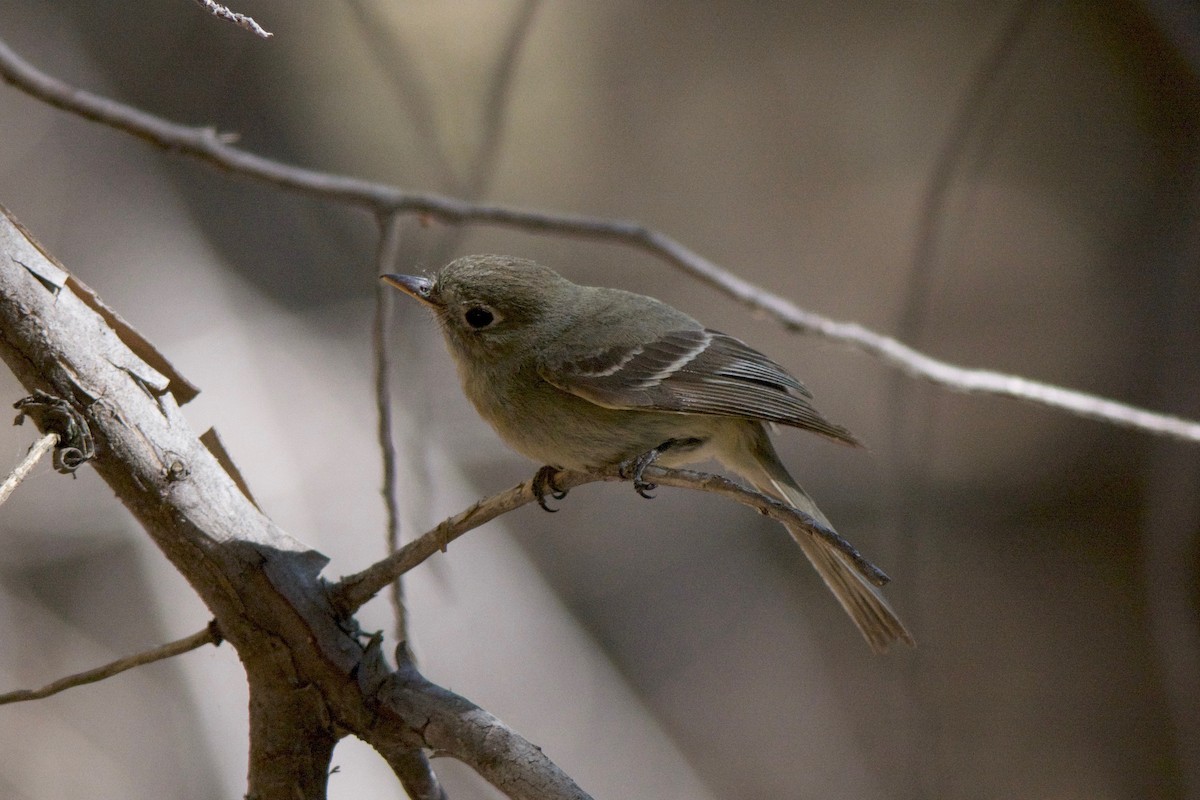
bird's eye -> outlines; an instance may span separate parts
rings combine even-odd
[[[477,330],[486,328],[494,323],[496,319],[496,315],[490,308],[480,305],[468,307],[464,314],[464,318],[468,325]]]

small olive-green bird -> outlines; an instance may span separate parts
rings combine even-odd
[[[639,470],[650,462],[669,467],[715,458],[759,491],[801,510],[832,531],[831,524],[780,462],[763,423],[777,423],[809,430],[843,443],[858,444],[848,431],[825,420],[810,404],[811,395],[802,384],[772,360],[733,337],[706,328],[691,317],[655,299],[618,289],[581,286],[530,260],[495,255],[475,255],[457,259],[430,277],[386,275],[382,279],[421,302],[435,313],[466,393],[480,414],[514,450],[550,468],[584,470],[635,464],[635,487],[644,494]],[[899,640],[912,645],[914,640],[881,594],[832,543],[815,535],[796,532],[798,544],[876,652]]]

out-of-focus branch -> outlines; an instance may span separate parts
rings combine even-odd
[[[420,154],[422,162],[434,162],[445,186],[458,190],[459,178],[444,147],[445,139],[439,132],[431,91],[421,74],[420,66],[410,57],[409,49],[388,24],[393,11],[404,15],[403,7],[378,3],[373,0],[347,0],[344,4],[356,23],[358,36],[365,50],[369,52],[379,72],[388,83],[397,102],[401,104],[405,124],[412,126],[420,143],[428,151]]]
[[[29,474],[43,456],[57,445],[59,440],[58,434],[52,432],[44,435],[31,445],[26,455],[14,470],[8,475],[0,486],[0,504],[4,503],[16,488]]]
[[[480,197],[485,191],[495,173],[496,157],[500,150],[506,108],[518,61],[538,7],[540,0],[525,0],[520,5],[508,31],[500,57],[495,67],[490,71],[491,77],[480,127],[482,135],[466,177],[465,185],[459,192],[470,198]]]
[[[453,224],[471,223],[504,226],[529,232],[610,241],[638,248],[670,263],[752,309],[766,313],[790,331],[813,334],[858,349],[910,375],[956,391],[995,395],[1047,406],[1081,416],[1158,435],[1200,443],[1200,422],[1144,409],[1099,396],[992,370],[959,367],[932,357],[856,323],[837,321],[805,310],[713,263],[665,234],[635,222],[471,203],[445,196],[405,191],[396,187],[288,165],[241,150],[230,143],[236,138],[211,129],[177,125],[145,111],[75,88],[37,70],[0,41],[0,78],[46,103],[128,133],[167,150],[195,157],[212,165],[300,193],[371,209],[377,213],[418,213]]]
[[[265,30],[251,17],[233,11],[226,6],[218,3],[213,0],[194,0],[194,2],[216,17],[230,22],[245,30],[249,31],[262,38],[270,38],[273,34]]]
[[[376,413],[377,417],[377,440],[382,456],[383,473],[381,490],[386,510],[385,543],[390,554],[399,548],[400,526],[400,511],[397,493],[397,455],[393,427],[390,388],[391,375],[387,343],[389,296],[382,282],[377,280],[375,290],[375,302],[372,331],[372,343],[374,355]],[[400,246],[401,219],[397,214],[380,220],[381,231],[376,256],[377,273],[382,275],[390,271],[397,258]],[[393,608],[397,641],[407,642],[407,618],[401,581],[398,576],[393,583],[391,600]]]
[[[959,171],[970,140],[971,131],[978,127],[987,99],[991,97],[1007,63],[1011,61],[1043,3],[1039,0],[1023,0],[1010,13],[1010,17],[963,94],[945,140],[933,164],[917,224],[911,276],[906,285],[906,297],[897,326],[899,335],[911,341],[916,337],[920,319],[927,306],[936,251],[940,237],[940,225],[946,218],[947,202],[953,182]]]
[[[101,681],[131,669],[183,654],[209,644],[220,645],[222,638],[214,620],[202,630],[188,636],[152,649],[119,659],[99,667],[62,678],[35,690],[17,690],[0,695],[0,705],[42,699],[71,688]]]
[[[480,500],[462,512],[444,520],[432,529],[394,553],[358,573],[343,578],[331,588],[332,601],[345,613],[352,613],[396,578],[418,565],[462,535],[506,513],[536,500],[533,478],[509,489]],[[890,580],[885,573],[861,555],[855,547],[835,532],[819,525],[801,511],[741,486],[724,477],[687,470],[650,467],[644,471],[644,478],[657,485],[691,489],[713,493],[754,509],[800,535],[817,536],[830,542],[853,563],[860,573],[875,585],[882,587]],[[593,472],[559,471],[554,478],[554,486],[565,491],[588,483],[629,480],[619,466]]]
[[[495,65],[487,71],[491,78],[484,98],[484,108],[478,123],[460,127],[479,132],[479,140],[465,169],[456,169],[445,149],[445,143],[450,137],[439,131],[431,92],[419,65],[413,62],[400,36],[388,23],[392,20],[388,8],[370,0],[347,0],[347,5],[358,27],[358,33],[383,75],[390,84],[397,101],[404,106],[407,121],[415,128],[420,143],[428,150],[442,175],[442,183],[446,190],[468,199],[475,199],[484,192],[494,173],[495,157],[499,150],[505,110],[516,66],[540,0],[523,0],[516,10]]]
[[[523,0],[512,19],[498,60],[489,71],[491,79],[485,95],[483,111],[478,125],[474,126],[479,132],[475,149],[461,181],[452,189],[455,196],[470,202],[477,202],[486,196],[495,176],[506,120],[506,111],[520,55],[533,24],[540,0]],[[445,261],[457,248],[466,234],[466,228],[458,227],[453,235],[437,237],[435,246],[425,255],[425,263],[439,264]]]

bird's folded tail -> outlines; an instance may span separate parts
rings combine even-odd
[[[885,652],[892,643],[899,641],[915,647],[914,639],[878,589],[863,576],[848,557],[827,540],[803,528],[788,525],[788,529],[819,574],[875,652]],[[810,516],[820,525],[832,531],[833,527],[808,495],[793,479],[779,460],[768,440],[764,434],[765,450],[760,446],[753,465],[730,465],[759,491],[790,505]]]

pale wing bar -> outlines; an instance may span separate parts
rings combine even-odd
[[[622,346],[609,348],[586,359],[541,370],[542,377],[560,388],[602,406],[614,408],[648,408],[666,411],[744,417],[808,429],[840,441],[857,444],[853,436],[843,428],[827,421],[807,402],[811,396],[802,384],[770,359],[736,339],[712,330],[688,329],[669,332],[653,342],[636,347]]]

